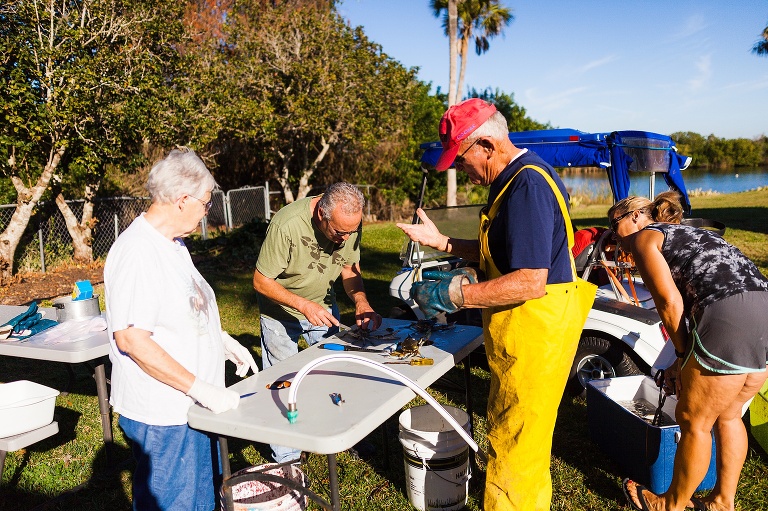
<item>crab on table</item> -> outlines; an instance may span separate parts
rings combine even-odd
[[[448,330],[454,328],[455,322],[444,324],[440,324],[436,322],[436,319],[423,319],[411,323],[410,328],[428,338],[433,331],[439,331]]]
[[[424,358],[420,352],[420,348],[425,345],[431,344],[431,341],[426,337],[415,338],[409,335],[402,341],[398,342],[394,350],[390,352],[390,355],[399,359],[403,359],[417,356],[421,358]]]
[[[356,326],[345,330],[336,335],[340,338],[345,337],[350,337],[354,340],[351,342],[362,341],[364,347],[368,343],[372,343],[372,340],[396,340],[398,337],[393,328],[386,328],[384,333],[378,334],[374,334],[369,330],[365,329],[361,329]]]

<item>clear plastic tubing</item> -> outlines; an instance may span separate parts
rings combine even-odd
[[[453,417],[431,396],[414,382],[397,371],[380,363],[352,354],[340,353],[321,357],[307,364],[298,371],[289,390],[288,401],[288,419],[291,424],[296,421],[298,414],[296,403],[298,389],[303,378],[312,370],[324,364],[341,361],[358,363],[378,370],[396,379],[408,387],[421,397],[440,414],[465,441],[473,451],[480,453],[478,445]]]

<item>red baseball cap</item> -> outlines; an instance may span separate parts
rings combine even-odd
[[[479,98],[470,98],[449,108],[442,117],[439,126],[439,135],[443,150],[435,166],[438,171],[445,171],[450,167],[457,155],[460,143],[494,114],[497,110],[495,106]]]

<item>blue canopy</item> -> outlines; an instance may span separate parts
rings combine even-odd
[[[691,207],[681,173],[690,164],[691,158],[678,154],[671,137],[644,131],[618,131],[610,133],[587,133],[572,129],[553,129],[510,133],[509,138],[515,146],[532,150],[553,167],[600,167],[606,170],[615,202],[628,196],[630,182],[629,171],[663,173],[667,185],[681,194],[683,206],[686,214],[690,214]],[[420,145],[424,152],[420,161],[430,166],[435,165],[443,148],[438,141]]]

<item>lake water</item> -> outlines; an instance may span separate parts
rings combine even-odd
[[[686,188],[690,195],[694,191],[708,192],[729,193],[745,191],[768,185],[768,167],[754,167],[724,170],[684,170],[682,174]],[[560,174],[564,183],[572,195],[586,195],[590,197],[610,197],[611,193],[606,173],[597,171],[583,172],[576,170],[569,170]],[[630,172],[630,194],[648,196],[650,185],[650,175],[646,173],[640,173]],[[662,174],[656,174],[655,179],[655,192],[659,193],[668,189]]]

